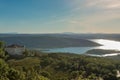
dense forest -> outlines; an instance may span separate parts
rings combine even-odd
[[[120,69],[120,61],[108,58],[93,57],[89,56],[75,54],[65,53],[43,53],[38,51],[34,51],[28,50],[26,49],[22,56],[13,55],[9,55],[4,49],[4,42],[0,42],[0,80],[120,80],[117,75],[117,71],[119,71]]]

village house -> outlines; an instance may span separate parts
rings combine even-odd
[[[11,45],[10,45],[6,47],[5,46],[5,51],[9,53],[7,54],[14,55],[22,55],[25,50],[25,46],[22,46],[17,44],[13,44]]]

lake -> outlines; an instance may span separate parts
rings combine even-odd
[[[49,52],[47,53],[54,52],[52,53],[56,52],[65,53],[70,53],[83,54],[89,50],[94,49],[98,49],[111,50],[115,50],[120,51],[120,42],[118,41],[103,39],[91,39],[91,41],[95,42],[102,45],[103,46],[91,47],[74,47],[60,48],[56,48],[45,50],[46,51],[42,50],[45,52]],[[106,54],[101,56],[115,56],[119,54],[120,54],[120,53],[115,53],[111,54]],[[98,55],[93,55],[96,56],[100,56]]]

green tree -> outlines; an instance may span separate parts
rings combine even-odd
[[[25,80],[25,75],[24,74],[19,72],[19,71],[9,67],[8,64],[6,64],[4,60],[0,59],[0,80],[17,80],[15,79],[20,80]]]
[[[9,71],[8,73],[9,70],[9,67],[8,66],[3,59],[0,59],[0,80],[8,80],[7,75],[9,75]]]
[[[42,71],[41,74],[43,76],[49,78],[50,77],[50,73],[46,71]]]
[[[71,74],[71,78],[74,79],[78,77],[79,77],[79,71],[73,71]]]
[[[1,41],[0,42],[0,48],[4,48],[5,46],[5,42]]]
[[[23,51],[23,56],[27,57],[28,55],[29,57],[30,53],[26,48],[24,52]]]
[[[9,70],[9,73],[8,78],[11,80],[17,80],[15,79],[20,80],[25,80],[25,75],[19,71],[12,68]]]

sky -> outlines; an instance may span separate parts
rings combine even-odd
[[[61,33],[65,32],[82,33],[120,33],[120,0],[0,0],[0,33],[9,33],[13,32],[22,33]]]

